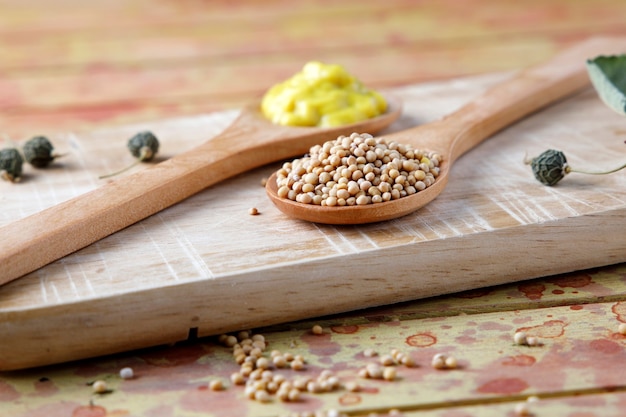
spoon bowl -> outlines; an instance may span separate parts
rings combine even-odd
[[[433,151],[443,156],[443,161],[439,164],[440,172],[434,183],[425,189],[409,196],[374,204],[332,207],[301,203],[279,197],[277,193],[276,174],[271,175],[266,184],[267,195],[280,211],[293,218],[319,223],[332,224],[362,224],[388,220],[404,216],[417,210],[433,200],[442,193],[448,181],[450,171],[456,159],[495,133],[520,119],[588,86],[590,82],[585,65],[586,59],[601,54],[612,54],[622,52],[626,49],[626,41],[622,38],[593,38],[568,49],[546,62],[517,73],[508,80],[494,87],[453,113],[435,122],[385,136],[386,140],[405,144],[424,151]]]
[[[329,128],[281,126],[272,123],[261,114],[259,103],[245,108],[234,122],[220,134],[192,149],[160,163],[150,166],[128,175],[120,175],[92,191],[0,228],[0,235],[13,238],[0,240],[0,285],[6,283],[99,240],[187,198],[218,182],[258,167],[304,153],[315,144],[324,142],[340,135],[363,131],[378,132],[396,120],[401,113],[401,103],[397,98],[387,97],[388,110],[380,116],[352,124]]]

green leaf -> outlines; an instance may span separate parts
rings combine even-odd
[[[620,114],[626,114],[626,54],[621,55],[607,56],[599,56],[593,59],[587,60],[587,69],[593,85],[601,98],[606,105]]]

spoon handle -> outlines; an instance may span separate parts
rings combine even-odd
[[[160,163],[102,185],[94,190],[9,224],[0,229],[0,285],[9,282],[137,222],[187,198],[223,180],[269,163],[305,153],[311,146],[360,129],[376,132],[387,126],[401,114],[401,104],[392,98],[389,109],[384,115],[355,124],[328,128],[274,126],[260,115],[256,106],[244,109],[236,120],[222,133],[195,148]]]
[[[428,126],[431,132],[420,132],[420,138],[415,140],[421,147],[445,151],[449,156],[450,163],[498,131],[534,112],[556,101],[574,93],[591,84],[585,66],[586,60],[602,54],[613,54],[626,52],[626,38],[600,37],[581,42],[567,49],[545,62],[521,71],[508,80],[495,86],[468,104],[444,118]]]

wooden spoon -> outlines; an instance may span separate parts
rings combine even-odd
[[[525,70],[493,88],[449,116],[429,124],[385,136],[385,140],[408,144],[418,149],[435,151],[444,157],[440,173],[434,184],[416,194],[387,202],[360,206],[335,206],[331,207],[300,203],[277,196],[276,174],[271,175],[266,186],[267,194],[276,206],[288,216],[313,222],[331,224],[359,224],[376,222],[397,218],[415,211],[436,198],[445,189],[452,166],[455,160],[493,134],[514,122],[590,84],[585,65],[586,60],[602,54],[620,53],[626,50],[626,38],[593,38],[570,48],[544,63]]]
[[[267,164],[302,154],[315,144],[324,142],[343,134],[366,131],[378,132],[396,120],[401,113],[401,103],[396,99],[387,96],[388,110],[384,115],[357,123],[334,128],[288,127],[274,125],[259,112],[260,105],[251,106],[243,110],[237,119],[224,132],[193,149],[131,175],[119,178],[90,192],[0,228],[0,284],[6,283],[86,246],[189,197],[211,185],[230,177]]]

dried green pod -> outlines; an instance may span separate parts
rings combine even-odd
[[[528,164],[530,164],[534,175],[537,180],[546,185],[551,186],[555,185],[569,173],[572,172],[595,175],[603,175],[612,173],[620,170],[626,168],[626,164],[614,169],[608,171],[592,172],[572,169],[568,164],[567,160],[563,152],[551,149],[528,161],[524,161]]]
[[[537,157],[533,158],[530,162],[531,167],[534,175],[537,180],[546,185],[552,186],[559,182],[567,173],[568,167],[566,158],[563,152],[551,149],[544,152]]]
[[[128,142],[127,146],[133,156],[137,158],[141,161],[149,161],[154,158],[159,148],[159,140],[149,131],[143,131],[132,137]]]
[[[22,176],[23,159],[20,153],[17,149],[13,148],[8,148],[0,150],[0,174],[2,178],[8,181],[14,182],[18,182]]]
[[[47,166],[59,155],[55,155],[53,146],[47,138],[43,136],[36,136],[26,142],[23,147],[24,159],[33,166],[38,168],[42,168]]]
[[[126,171],[141,162],[152,160],[157,153],[159,148],[159,142],[155,135],[148,131],[141,131],[128,140],[127,146],[132,155],[138,159],[135,162],[129,166],[117,172],[101,176],[100,179],[111,177],[117,175]]]

